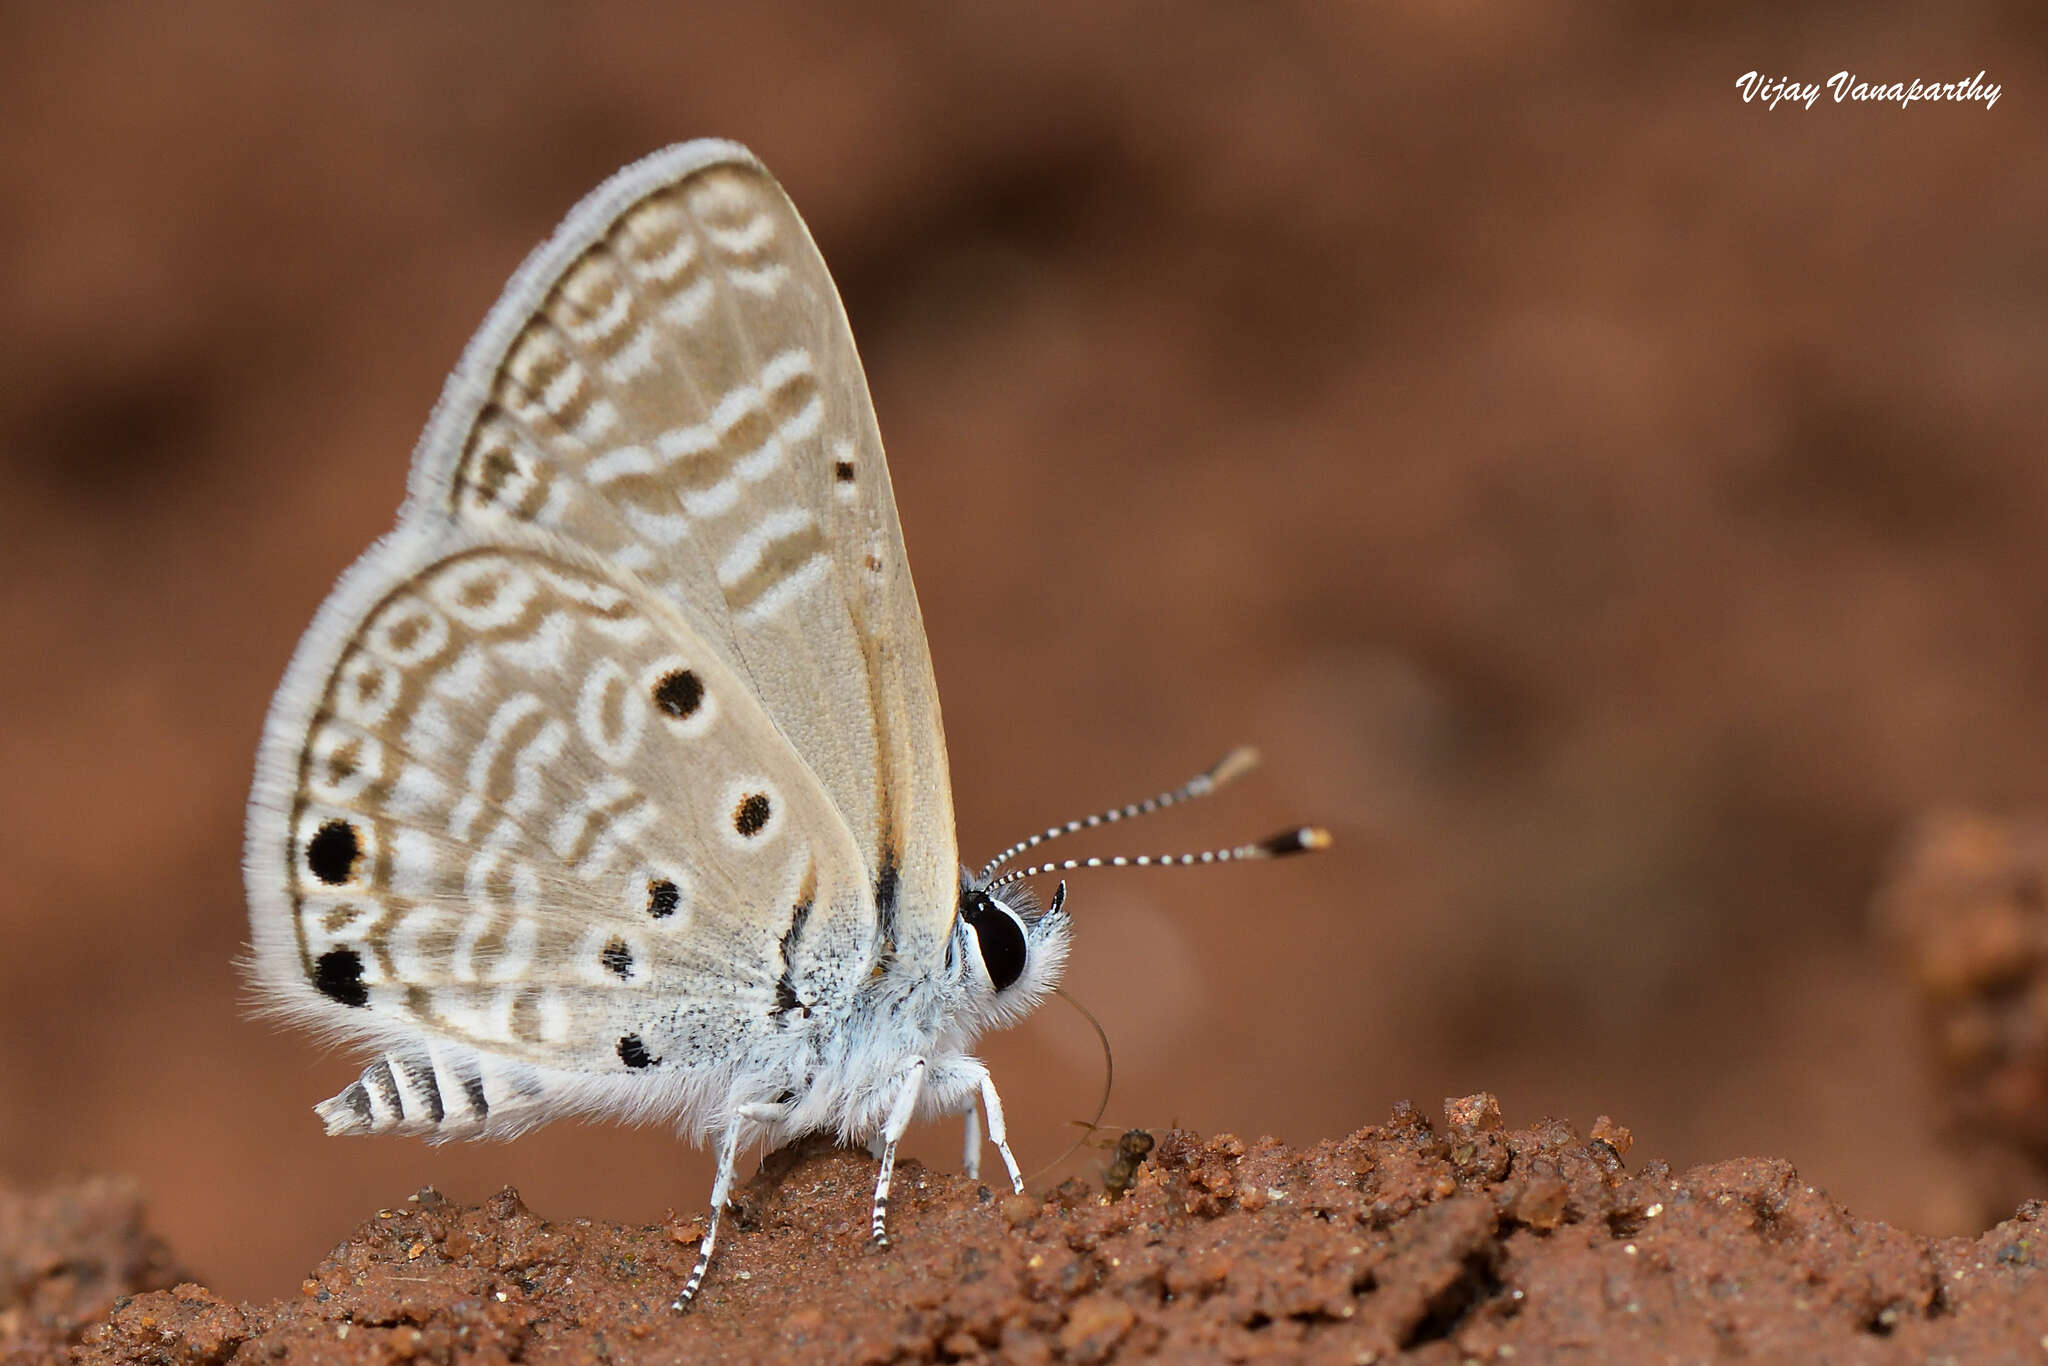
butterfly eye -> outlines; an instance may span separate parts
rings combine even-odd
[[[1024,927],[1014,914],[984,894],[975,891],[962,898],[961,913],[975,932],[982,960],[995,989],[1001,991],[1014,984],[1022,975],[1028,959]]]

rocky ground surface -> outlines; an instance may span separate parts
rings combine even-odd
[[[1902,967],[1920,1008],[1945,1136],[1966,1159],[1980,1211],[1997,1211],[2048,1186],[2048,816],[2038,811],[2001,815],[1952,809],[1928,816],[1905,845],[1876,905],[1876,926]]]
[[[66,1348],[88,1324],[104,1316],[118,1297],[166,1289],[189,1279],[190,1274],[177,1266],[163,1241],[145,1227],[143,1203],[132,1183],[90,1178],[49,1192],[29,1194],[0,1187],[0,1361],[8,1364],[63,1360]]]
[[[0,1361],[58,1360],[67,1341],[79,1363],[801,1361],[1330,1361],[2033,1361],[2048,1349],[2048,1210],[2032,1203],[1976,1238],[1925,1238],[1853,1216],[1779,1160],[1737,1159],[1675,1173],[1658,1160],[1631,1165],[1629,1131],[1603,1118],[1588,1138],[1561,1121],[1508,1129],[1491,1095],[1448,1101],[1439,1124],[1402,1105],[1387,1122],[1311,1148],[1164,1131],[1120,1199],[1076,1178],[1046,1195],[1013,1196],[911,1163],[898,1176],[894,1248],[876,1252],[865,1240],[874,1164],[862,1154],[825,1150],[770,1164],[735,1204],[735,1233],[690,1312],[669,1308],[702,1231],[701,1217],[677,1216],[651,1228],[542,1218],[509,1188],[480,1206],[457,1205],[429,1189],[369,1219],[309,1274],[297,1295],[272,1304],[232,1303],[176,1276],[164,1248],[142,1229],[132,1195],[101,1186],[5,1203]]]

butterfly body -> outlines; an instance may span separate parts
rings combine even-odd
[[[626,168],[587,198],[517,273],[460,360],[417,448],[400,522],[342,577],[301,641],[265,721],[244,853],[256,988],[273,1012],[374,1054],[359,1080],[316,1108],[330,1132],[500,1138],[572,1113],[668,1122],[718,1151],[713,1221],[679,1305],[698,1287],[741,1149],[821,1131],[881,1144],[873,1231],[880,1242],[895,1143],[913,1117],[966,1113],[975,1167],[977,1102],[1015,1188],[1023,1188],[976,1037],[1027,1012],[1057,983],[1070,927],[1059,900],[1042,912],[1021,887],[960,870],[938,697],[874,415],[847,323],[823,261],[783,192],[744,148],[708,140],[674,147]]]
[[[698,1140],[740,1121],[768,1143],[822,1129],[865,1140],[882,1127],[911,1058],[927,1062],[922,1111],[956,1111],[979,1083],[968,1051],[995,994],[978,969],[974,933],[950,905],[882,907],[841,822],[786,752],[724,752],[721,729],[756,745],[774,734],[742,678],[694,641],[691,625],[648,583],[549,531],[502,527],[385,541],[342,583],[327,610],[357,624],[338,655],[318,623],[280,697],[298,697],[297,674],[326,680],[310,719],[295,708],[273,726],[272,745],[295,756],[291,794],[258,795],[251,853],[297,864],[291,919],[257,918],[258,980],[276,1007],[329,1033],[378,1043],[386,1054],[321,1112],[331,1131],[505,1137],[567,1112],[669,1120]],[[1031,996],[1051,985],[1066,940],[1063,914],[1027,930],[1047,947]],[[904,920],[941,914],[951,922],[940,944],[906,952],[891,931]],[[664,859],[658,838],[718,850],[725,867],[681,847]],[[285,811],[282,847],[255,848],[257,834],[274,839]]]

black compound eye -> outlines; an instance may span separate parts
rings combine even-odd
[[[999,906],[985,893],[971,892],[962,897],[961,913],[975,932],[981,957],[995,989],[1001,991],[1014,984],[1023,974],[1027,960],[1026,938],[1022,924],[1014,914]]]

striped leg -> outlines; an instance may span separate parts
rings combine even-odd
[[[877,1247],[887,1247],[886,1218],[889,1193],[898,1143],[913,1117],[925,1076],[926,1059],[916,1057],[906,1070],[903,1084],[888,1116],[883,1134],[884,1145],[880,1160],[880,1169],[872,1216],[872,1237]]]
[[[678,1312],[685,1309],[698,1292],[713,1252],[722,1212],[726,1204],[734,1177],[739,1145],[739,1125],[733,1122],[725,1131],[720,1140],[718,1169],[714,1183],[710,1217],[697,1259],[684,1288],[671,1306]]]
[[[989,1074],[985,1069],[981,1072],[980,1083],[983,1106],[987,1113],[989,1137],[998,1149],[1016,1193],[1024,1193],[1024,1181],[1017,1163],[1007,1142],[1006,1125],[1000,1100]]]
[[[983,1139],[979,1113],[971,1099],[964,1115],[963,1173],[972,1181],[979,1178]]]

